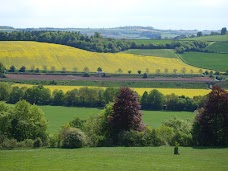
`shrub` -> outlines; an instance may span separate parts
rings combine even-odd
[[[1,146],[2,149],[12,149],[17,147],[17,140],[13,139],[11,139],[5,138],[0,146]]]
[[[69,124],[71,127],[77,128],[81,130],[84,130],[85,125],[84,127],[84,125],[86,121],[86,120],[81,119],[77,117],[76,118],[72,120]]]
[[[82,77],[90,77],[90,74],[88,73],[83,73]]]
[[[50,148],[54,148],[57,147],[58,143],[58,136],[56,135],[52,135],[50,136],[49,137],[49,146]]]
[[[18,142],[18,147],[31,148],[34,146],[34,140],[30,139],[25,139],[24,141]]]
[[[148,74],[146,73],[144,73],[143,76],[143,78],[148,78]]]
[[[61,146],[64,148],[80,148],[84,146],[85,144],[86,146],[86,137],[85,135],[80,129],[68,127],[67,127],[63,128],[63,129],[61,133],[62,142]]]
[[[131,147],[148,146],[156,146],[161,145],[161,143],[157,136],[156,131],[153,129],[152,131],[150,128],[146,127],[146,128],[143,132],[135,131],[136,130],[125,131],[119,134],[119,145]]]
[[[174,136],[174,132],[173,128],[166,126],[163,125],[157,129],[158,138],[159,138],[162,144],[166,145],[170,145],[172,144],[172,140]]]
[[[35,148],[40,147],[41,147],[43,143],[42,142],[41,138],[37,137],[34,141],[33,147]]]

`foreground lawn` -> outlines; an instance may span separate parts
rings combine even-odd
[[[71,149],[43,149],[21,150],[4,150],[0,151],[0,170],[7,170],[11,171],[16,170],[55,170],[123,170],[197,170],[214,170],[218,171],[223,170],[228,170],[228,148],[222,149],[205,149],[201,148],[197,149],[191,148],[179,148],[180,155],[173,155],[173,147],[147,147],[131,148],[117,147],[111,148],[93,148]]]
[[[44,111],[45,115],[49,122],[48,131],[50,133],[57,133],[59,130],[61,126],[77,117],[84,119],[88,118],[91,115],[95,114],[99,114],[101,111],[101,109],[93,108],[88,108],[72,107],[52,106],[40,106],[40,108]],[[159,111],[142,111],[143,115],[143,119],[144,123],[152,127],[152,128],[156,128],[160,126],[163,122],[175,116],[179,118],[185,119],[190,118],[188,119],[193,119],[195,115],[191,112],[179,112]]]

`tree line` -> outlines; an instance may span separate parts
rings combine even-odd
[[[208,44],[202,41],[175,41],[168,43],[159,44],[151,43],[147,44],[141,43],[136,43],[135,41],[122,39],[104,38],[97,31],[93,36],[84,35],[79,32],[54,31],[53,31],[15,31],[11,32],[0,32],[0,41],[32,41],[52,43],[66,45],[86,50],[96,52],[101,52],[108,53],[106,52],[114,53],[130,49],[176,49],[176,53],[182,53],[186,51],[209,51],[204,49]]]
[[[0,83],[0,101],[5,101],[9,103],[14,104],[21,100],[25,100],[32,104],[42,105],[65,106],[93,107],[103,107],[110,102],[113,102],[116,95],[119,89],[110,87],[105,89],[99,88],[92,88],[84,87],[77,89],[70,90],[65,93],[61,90],[55,90],[52,92],[47,88],[41,85],[35,86],[29,88],[23,87],[11,86],[7,83]],[[193,98],[182,96],[178,96],[174,94],[168,95],[164,95],[155,89],[149,92],[145,92],[139,99],[141,104],[141,109],[146,110],[159,110],[182,111],[193,111],[202,106],[203,102],[205,101],[206,97],[197,96]]]
[[[126,87],[118,89],[114,102],[106,105],[104,109],[99,115],[91,116],[85,120],[77,118],[62,126],[58,134],[54,135],[48,135],[47,130],[47,122],[42,111],[35,105],[30,104],[24,100],[19,101],[13,106],[0,101],[0,148],[7,149],[18,147],[39,147],[43,146],[69,148],[79,148],[85,146],[99,147],[116,146],[158,146],[162,145],[183,146],[228,146],[228,134],[227,130],[228,126],[228,93],[224,90],[218,87],[214,87],[209,95],[202,108],[198,110],[195,118],[193,121],[174,118],[164,122],[159,128],[154,129],[144,124],[142,118],[142,114],[140,110],[140,105],[137,94],[129,88]]]

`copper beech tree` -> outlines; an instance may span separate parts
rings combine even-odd
[[[140,105],[138,100],[138,96],[129,88],[125,87],[124,88],[120,88],[119,93],[116,98],[113,107],[113,111],[109,116],[108,121],[111,127],[114,136],[119,134],[120,132],[125,131],[135,130],[138,131],[142,131],[144,130],[144,126],[142,120],[142,114],[140,110]]]
[[[204,108],[201,109],[196,117],[193,127],[193,137],[197,145],[216,146],[228,146],[228,92],[224,90],[217,86],[214,86],[211,92],[212,93],[209,93],[207,102],[205,104]]]

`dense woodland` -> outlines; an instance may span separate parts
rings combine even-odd
[[[106,52],[114,53],[130,49],[176,49],[177,53],[183,53],[186,51],[200,51],[213,52],[204,49],[208,44],[202,41],[172,41],[169,43],[157,44],[153,43],[147,44],[139,44],[132,40],[106,38],[104,38],[97,32],[92,36],[84,35],[79,32],[68,32],[62,31],[64,32],[56,31],[58,32],[52,31],[16,31],[12,32],[0,32],[0,41],[34,41],[52,43],[66,45],[86,50],[96,52],[101,52],[108,53]]]

